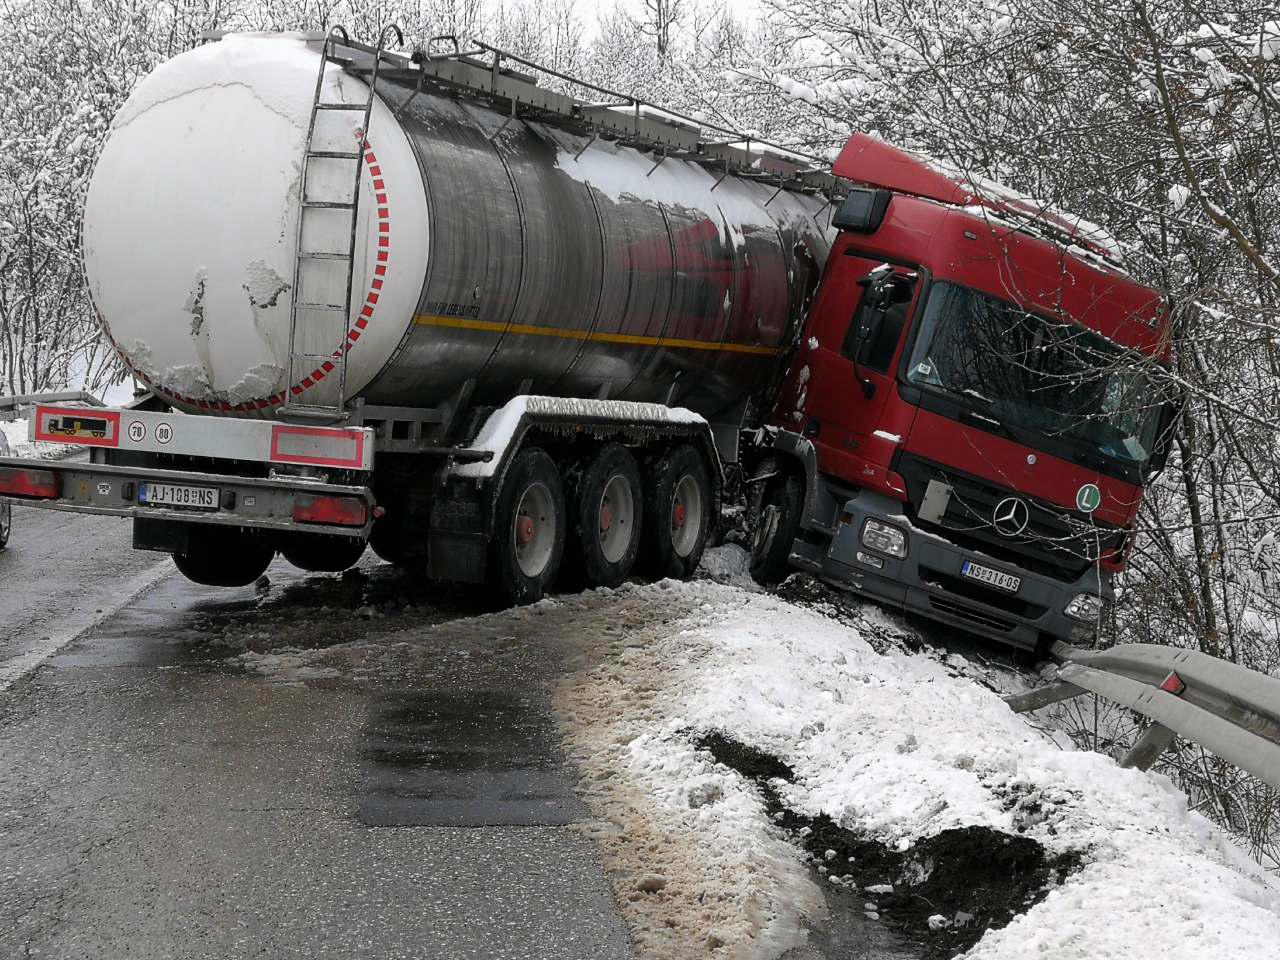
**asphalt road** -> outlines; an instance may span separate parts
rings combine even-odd
[[[573,824],[585,816],[559,752],[547,693],[565,658],[556,643],[483,628],[483,620],[434,633],[429,646],[398,638],[477,610],[451,596],[428,598],[383,565],[364,576],[305,580],[278,563],[270,592],[204,590],[171,575],[0,691],[0,956],[123,958],[256,957],[625,958],[632,952],[592,844]],[[106,601],[111,583],[143,574],[156,558],[127,551],[128,525],[86,517],[21,511],[10,551],[1,555],[0,646],[10,663]],[[342,669],[299,666],[300,656],[338,644]]]
[[[211,590],[187,583],[164,557],[131,551],[129,523],[113,519],[16,509],[10,549],[0,553],[0,935],[0,958],[446,958],[608,960],[635,955],[592,840],[582,828],[590,814],[574,793],[575,776],[561,755],[551,696],[555,682],[584,662],[591,639],[565,612],[545,618],[537,608],[488,614],[482,597],[449,588],[430,588],[368,558],[355,575],[306,577],[277,560],[267,589]],[[859,898],[832,892],[821,882],[832,909],[831,922],[785,960],[845,960],[907,956],[883,928],[860,919]]]
[[[0,689],[35,665],[48,652],[61,646],[166,568],[168,560],[162,555],[131,550],[131,522],[121,519],[14,506],[11,537],[8,548],[0,552]]]

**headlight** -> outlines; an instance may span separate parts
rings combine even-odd
[[[1089,623],[1097,622],[1103,610],[1104,602],[1099,596],[1083,593],[1073,598],[1063,610],[1066,615],[1078,621]]]
[[[861,534],[861,540],[863,545],[882,553],[901,559],[907,556],[907,540],[906,535],[900,528],[869,518],[864,524]]]

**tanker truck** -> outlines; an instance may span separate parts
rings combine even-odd
[[[138,84],[115,119],[88,186],[81,237],[88,290],[102,330],[146,395],[122,409],[36,406],[30,437],[86,446],[88,461],[0,461],[0,495],[16,503],[132,518],[135,548],[167,552],[189,580],[222,587],[254,583],[277,554],[307,572],[351,568],[367,549],[428,579],[490,585],[507,603],[533,602],[560,584],[613,587],[632,575],[690,577],[728,502],[750,507],[752,574],[768,584],[799,568],[866,596],[1023,648],[1091,633],[1123,563],[1144,480],[1161,467],[1172,408],[1153,394],[1141,372],[1164,357],[1166,320],[1158,295],[1128,278],[1090,228],[863,134],[852,137],[831,169],[732,131],[721,131],[560,74],[554,87],[539,82],[536,65],[485,45],[403,56],[354,41],[338,28],[328,34],[225,35],[170,60]]]

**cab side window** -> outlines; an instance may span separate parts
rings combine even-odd
[[[868,350],[865,365],[873,370],[883,373],[887,372],[906,323],[910,307],[913,301],[894,303],[883,314],[883,320],[877,335]],[[873,310],[869,303],[870,299],[865,290],[855,310],[842,345],[841,354],[851,361],[856,359],[855,355],[860,329],[870,323]]]

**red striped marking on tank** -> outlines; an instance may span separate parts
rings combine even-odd
[[[361,140],[365,158],[365,167],[370,176],[378,205],[376,216],[379,248],[376,253],[375,276],[363,307],[348,331],[340,347],[332,353],[332,359],[338,360],[351,351],[372,318],[386,274],[389,255],[390,214],[380,166],[368,139]],[[225,401],[212,401],[188,396],[159,386],[146,374],[137,368],[111,336],[108,326],[99,313],[99,321],[120,358],[132,375],[160,396],[201,409],[234,412],[259,410],[283,404],[287,394],[297,396],[321,381],[337,367],[329,359],[286,390],[264,398],[254,399],[232,405]]]

